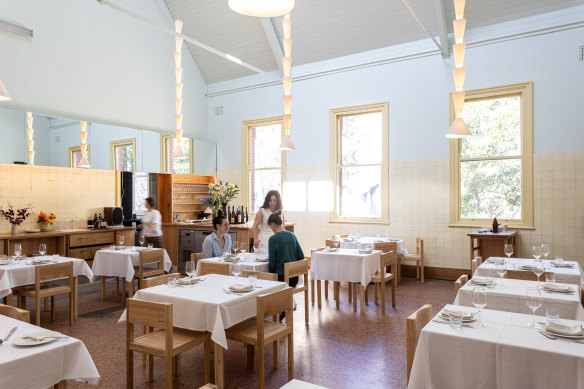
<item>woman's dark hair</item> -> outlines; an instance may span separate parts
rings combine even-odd
[[[264,203],[261,208],[269,209],[269,202],[271,198],[271,196],[275,196],[276,198],[276,205],[275,210],[279,212],[282,208],[282,204],[281,197],[278,191],[276,190],[272,190],[267,193],[267,194],[265,198]]]
[[[276,226],[281,226],[283,223],[281,215],[281,212],[277,212],[272,214],[268,217],[268,218],[267,222],[268,226],[273,223],[274,224],[278,225]]]
[[[147,197],[145,200],[145,201],[150,207],[154,208],[155,203],[153,198],[151,197]]]
[[[227,219],[227,218],[221,214],[221,215],[216,216],[213,220],[213,224],[214,230],[217,230],[217,226],[219,226],[224,222],[222,221]]]

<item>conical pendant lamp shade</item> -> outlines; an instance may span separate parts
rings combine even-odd
[[[0,79],[0,101],[8,101],[12,99],[4,85]]]
[[[295,0],[228,0],[228,4],[231,9],[236,12],[247,16],[264,17],[275,17],[282,16],[290,12],[295,7]]]
[[[295,146],[293,141],[290,135],[288,134],[283,137],[282,140],[280,147],[280,150],[291,150],[295,149]]]
[[[462,118],[456,118],[452,123],[446,135],[447,138],[461,138],[465,137],[470,136],[472,135],[469,130],[467,126]]]

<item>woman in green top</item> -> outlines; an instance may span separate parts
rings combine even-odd
[[[283,226],[282,218],[278,212],[270,215],[267,222],[274,235],[270,237],[268,242],[269,254],[269,271],[278,275],[278,281],[284,281],[284,264],[287,262],[292,262],[304,259],[304,254],[296,237],[293,233],[285,230]],[[294,277],[289,280],[289,287],[295,287],[298,282],[298,277]]]

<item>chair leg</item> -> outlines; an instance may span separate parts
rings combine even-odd
[[[416,261],[416,278],[419,279],[420,277],[420,271],[419,262]]]
[[[321,286],[321,282],[320,280],[316,280],[317,290],[317,305],[320,310],[322,305]]]
[[[126,360],[127,364],[127,375],[126,379],[127,385],[127,389],[133,389],[133,351],[129,350],[127,350],[127,356]]]
[[[377,305],[379,301],[379,286],[376,282],[374,285],[375,297],[375,302],[374,300],[375,305]]]
[[[392,307],[395,308],[396,304],[395,286],[396,283],[392,282],[391,284],[392,294]]]
[[[279,339],[278,339],[273,342],[273,349],[274,369],[278,370],[280,367],[280,346]]]
[[[105,276],[101,276],[100,283],[100,296],[101,300],[104,300],[105,298],[105,291],[106,287],[105,286]]]
[[[115,288],[116,302],[118,302],[120,297],[119,294],[119,277],[115,277]]]
[[[43,310],[44,312],[48,312],[49,310],[49,298],[47,297],[46,296],[43,300]]]
[[[165,378],[166,383],[165,388],[168,389],[172,389],[173,387],[173,377],[172,373],[173,363],[173,358],[168,355],[167,355],[165,359],[165,363],[166,367],[165,370],[166,380]]]
[[[357,283],[352,283],[353,293],[353,307],[354,311],[357,311],[357,300],[358,294],[357,287]]]
[[[264,369],[265,369],[264,362],[264,345],[265,344],[262,343],[258,344],[258,388],[260,389],[264,389],[265,384]]]
[[[368,305],[368,286],[366,286],[364,287],[364,291],[365,295],[364,296],[365,304]]]
[[[424,283],[424,264],[423,259],[421,262],[420,260],[421,272],[421,283]]]
[[[340,282],[336,281],[333,283],[334,287],[334,298],[336,302],[336,307],[338,310],[339,306],[339,300],[340,294],[339,292]]]
[[[295,378],[294,377],[294,351],[293,338],[293,334],[289,334],[288,337],[288,345],[287,343],[288,351],[288,380],[290,381]]]
[[[71,327],[73,325],[75,312],[74,306],[75,300],[74,295],[74,291],[71,291],[69,294],[69,323]]]
[[[173,359],[173,374],[174,376],[178,375],[178,373],[179,357],[180,355],[176,355]]]
[[[210,383],[211,381],[211,359],[212,343],[209,335],[205,341],[204,346],[204,383]]]
[[[365,312],[364,308],[365,302],[365,288],[362,284],[358,283],[356,283],[358,287],[360,290],[360,313],[364,314]]]
[[[311,278],[310,282],[311,292],[311,297],[312,305],[314,305],[315,301],[315,284],[314,279]]]
[[[352,303],[352,285],[350,282],[346,284],[348,284],[348,299],[349,303]]]
[[[386,282],[382,281],[379,286],[380,286],[381,292],[381,301],[382,311],[382,315],[385,315],[385,296],[386,292],[385,283]]]
[[[26,297],[24,296],[17,296],[17,304],[18,308],[25,309],[26,311]]]
[[[308,299],[309,301],[308,295],[309,293],[307,289],[304,293],[305,295],[305,324],[308,325],[309,323],[309,308]]]
[[[35,324],[38,326],[40,326],[40,316],[41,312],[40,305],[41,301],[40,298],[36,297],[35,300],[35,305],[36,313]]]
[[[324,281],[324,289],[325,299],[329,300],[328,299],[328,281]]]
[[[133,293],[134,279],[132,279],[128,284],[128,297],[131,298],[133,297]]]
[[[144,354],[146,357],[147,362],[146,364],[147,378],[147,382],[153,382],[153,356]]]
[[[55,296],[51,296],[50,298],[50,302],[51,308],[50,306],[51,316],[51,320],[54,321],[55,321]],[[46,302],[46,297],[45,300]]]
[[[248,344],[246,345],[247,353],[247,369],[252,370],[252,372],[255,368],[255,346],[253,345]]]

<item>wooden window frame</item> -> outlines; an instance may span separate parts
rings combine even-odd
[[[474,101],[520,95],[521,124],[521,220],[497,218],[500,223],[507,224],[510,228],[527,229],[534,229],[533,171],[533,82],[527,82],[466,91],[465,101]],[[450,171],[450,227],[485,227],[492,225],[492,219],[466,218],[461,218],[460,211],[460,187],[461,139],[450,139],[450,161],[449,165]],[[455,114],[452,97],[450,94],[450,124],[455,120]],[[488,160],[509,159],[506,157],[493,157]]]
[[[78,146],[72,146],[68,148],[68,167],[75,168],[73,154],[77,152],[81,152],[81,147],[80,145]],[[90,146],[91,145],[87,144],[87,153],[86,157],[89,163],[91,163],[90,154]]]
[[[177,137],[173,135],[168,135],[160,134],[160,168],[161,173],[174,174],[173,172],[168,172],[168,159],[169,151],[167,146],[168,144],[167,140],[172,139]],[[190,161],[189,165],[190,165],[189,172],[185,174],[193,174],[194,170],[194,163],[193,142],[193,138],[188,138],[190,145],[189,155]]]
[[[132,146],[134,151],[133,156],[133,171],[137,171],[136,160],[136,156],[137,152],[136,145],[136,138],[130,138],[126,139],[112,141],[110,143],[110,166],[112,170],[116,170],[116,159],[115,150],[117,147]]]
[[[330,176],[333,183],[333,190],[334,202],[333,209],[329,214],[329,222],[338,223],[389,224],[389,102],[377,103],[331,109],[329,118],[330,130]],[[382,158],[380,166],[380,175],[381,213],[381,217],[377,218],[371,217],[342,217],[339,213],[340,208],[338,173],[341,166],[340,159],[340,146],[339,121],[341,117],[380,112],[382,115]]]
[[[242,121],[242,157],[243,175],[244,179],[241,187],[242,189],[240,193],[244,204],[248,207],[250,213],[254,214],[252,204],[250,204],[249,187],[250,172],[256,170],[277,170],[277,168],[271,168],[251,169],[250,137],[249,134],[251,128],[255,127],[279,124],[281,128],[281,139],[284,135],[283,117],[280,116],[266,118]],[[281,180],[281,194],[283,200],[285,195],[283,192],[286,175],[286,152],[281,150],[281,164],[280,168]]]

